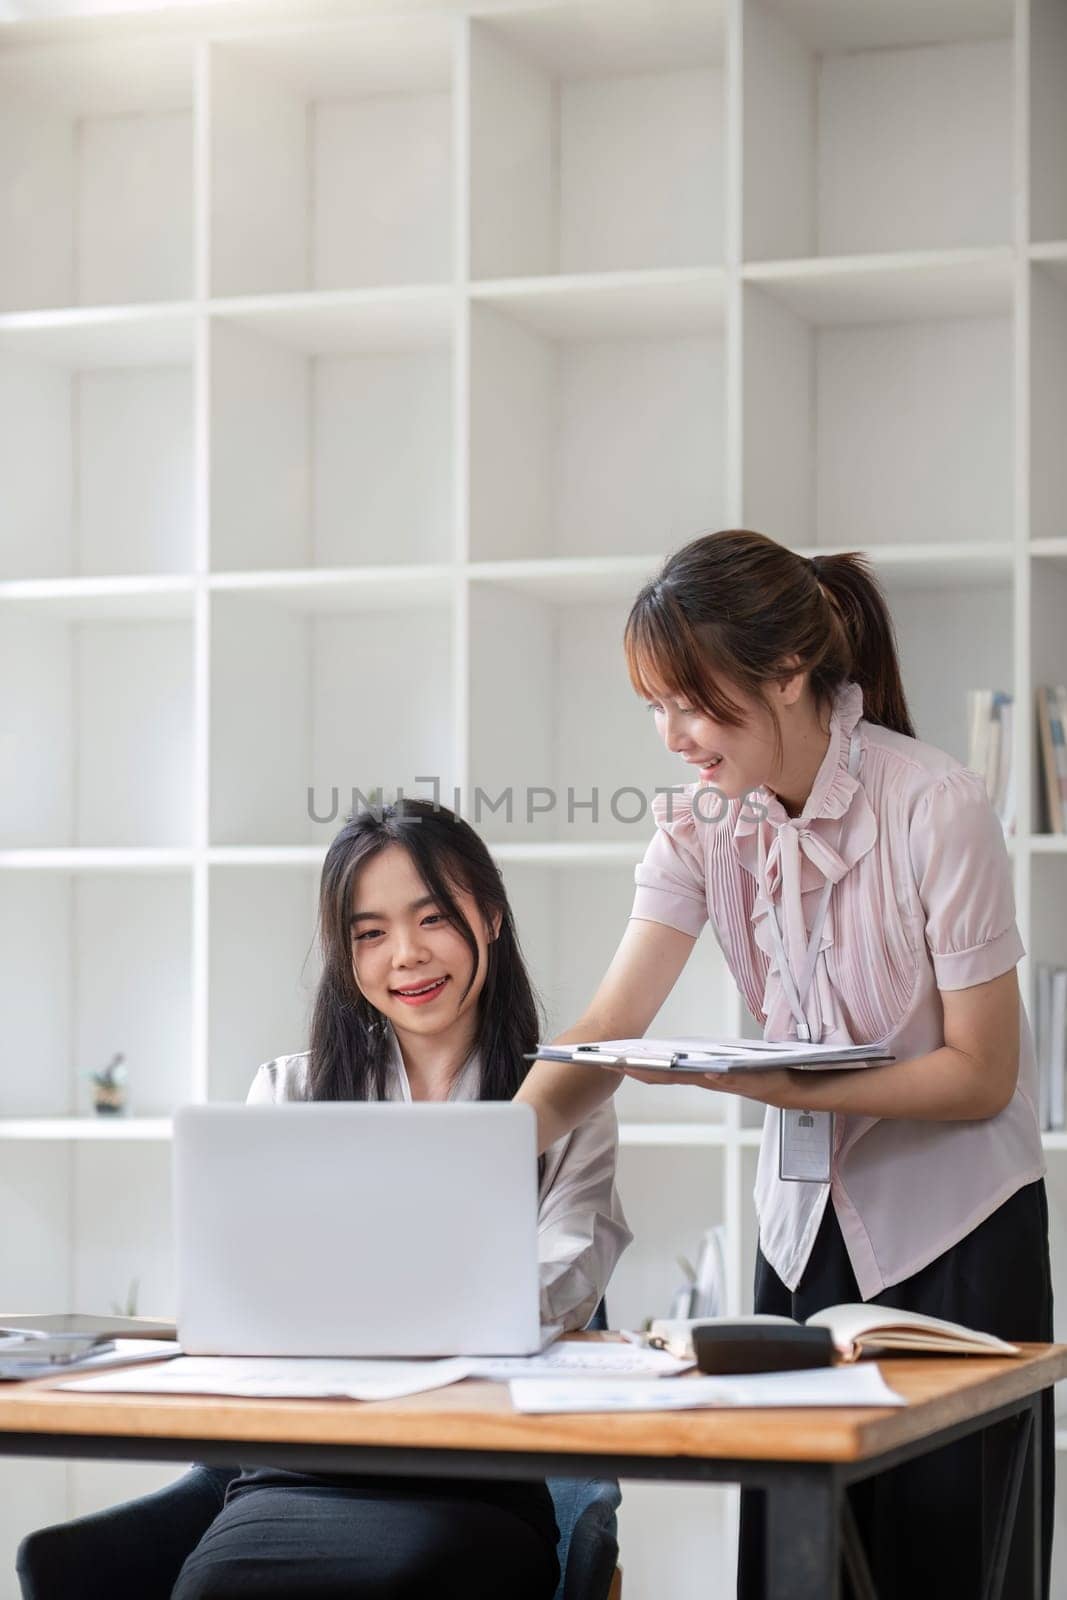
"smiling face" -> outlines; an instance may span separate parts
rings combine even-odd
[[[474,897],[456,886],[452,892],[475,937],[478,950],[477,968],[469,993],[464,994],[472,973],[472,955],[460,930],[430,895],[407,850],[393,843],[371,857],[357,873],[349,915],[352,968],[356,984],[368,1001],[391,1022],[402,1043],[404,1035],[434,1038],[443,1044],[454,1040],[457,1050],[466,1053],[475,1036],[478,1001],[485,983],[490,939],[495,930],[487,930]]]
[[[741,727],[723,723],[661,686],[651,686],[654,697],[647,701],[657,729],[668,750],[676,754],[691,769],[683,781],[715,786],[728,800],[740,799],[771,782],[777,766],[772,714],[767,706],[731,688],[730,699],[742,709],[744,717]]]

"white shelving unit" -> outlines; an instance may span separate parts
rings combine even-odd
[[[12,1060],[0,1086],[0,1282],[4,1304],[110,1306],[137,1278],[142,1311],[170,1313],[169,1116],[181,1101],[242,1097],[259,1060],[303,1045],[316,972],[311,944],[319,864],[354,790],[461,791],[464,812],[493,844],[553,1030],[575,1018],[620,938],[650,824],[636,793],[683,780],[629,689],[619,643],[630,600],[669,549],[713,526],[750,525],[804,550],[867,549],[889,588],[919,733],[964,758],[966,689],[1008,687],[1026,709],[1036,684],[1067,679],[1067,97],[1067,0],[673,0],[435,3],[402,18],[381,0],[320,0],[297,9],[0,27],[0,998]],[[749,1306],[759,1110],[732,1097],[623,1085],[620,1182],[636,1237],[610,1291],[617,1323],[662,1311],[704,1225],[727,1223],[730,1306]],[[708,1550],[729,1573],[735,1493],[630,1486],[621,1520],[628,1597],[694,1595]],[[1067,960],[1067,840],[1042,835],[1032,718],[1015,730],[1021,823],[1012,847],[1026,960]],[[11,1555],[21,1532],[163,1481],[170,1471],[22,1462],[0,1468],[0,1597],[14,1593]],[[681,1030],[752,1028],[707,934],[657,1024]],[[85,1074],[119,1048],[132,1067],[131,1116],[92,1121]],[[1067,1285],[1067,1134],[1047,1135],[1056,1285]]]

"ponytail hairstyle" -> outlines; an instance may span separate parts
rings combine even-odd
[[[392,1045],[387,1019],[360,993],[353,972],[350,921],[359,869],[385,848],[397,844],[407,851],[427,890],[467,944],[471,957],[471,974],[462,998],[469,994],[477,969],[478,951],[474,933],[455,898],[456,890],[470,892],[487,927],[499,916],[499,930],[488,946],[487,971],[478,1004],[475,1046],[482,1060],[480,1100],[512,1099],[530,1068],[523,1055],[535,1049],[540,1037],[541,1015],[523,959],[500,871],[478,833],[450,811],[427,800],[408,799],[356,814],[346,822],[327,850],[320,882],[318,933],[324,965],[313,1008],[309,1070],[309,1097],[313,1100],[380,1100],[385,1098]]]
[[[633,604],[625,627],[624,644],[632,685],[644,698],[655,699],[657,687],[665,688],[726,726],[743,726],[746,713],[723,685],[731,685],[766,704],[765,686],[804,670],[821,709],[831,705],[836,691],[850,679],[861,685],[865,719],[909,737],[915,736],[902,682],[893,627],[886,599],[864,556],[856,552],[805,558],[755,531],[729,530],[701,536],[667,559],[659,575],[644,587]],[[781,735],[775,718],[776,751],[781,759]]]

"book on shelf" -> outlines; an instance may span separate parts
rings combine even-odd
[[[1012,695],[1001,690],[977,689],[968,692],[968,767],[983,777],[988,795],[1007,837],[1015,833],[1015,782],[1013,752],[1014,701]]]
[[[1044,804],[1043,827],[1050,833],[1061,834],[1067,831],[1067,727],[1067,685],[1039,686],[1036,691],[1040,756]]]
[[[1067,968],[1054,967],[1047,963],[1039,963],[1036,970],[1036,989],[1035,1048],[1038,1071],[1039,1095],[1039,1119],[1043,1131],[1062,1130],[1067,1124]]]

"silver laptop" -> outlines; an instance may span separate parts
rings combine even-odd
[[[536,1119],[532,1107],[515,1103],[296,1103],[265,1106],[186,1106],[175,1116],[173,1154],[178,1338],[188,1354],[361,1357],[526,1354],[540,1349],[537,1231]]]

